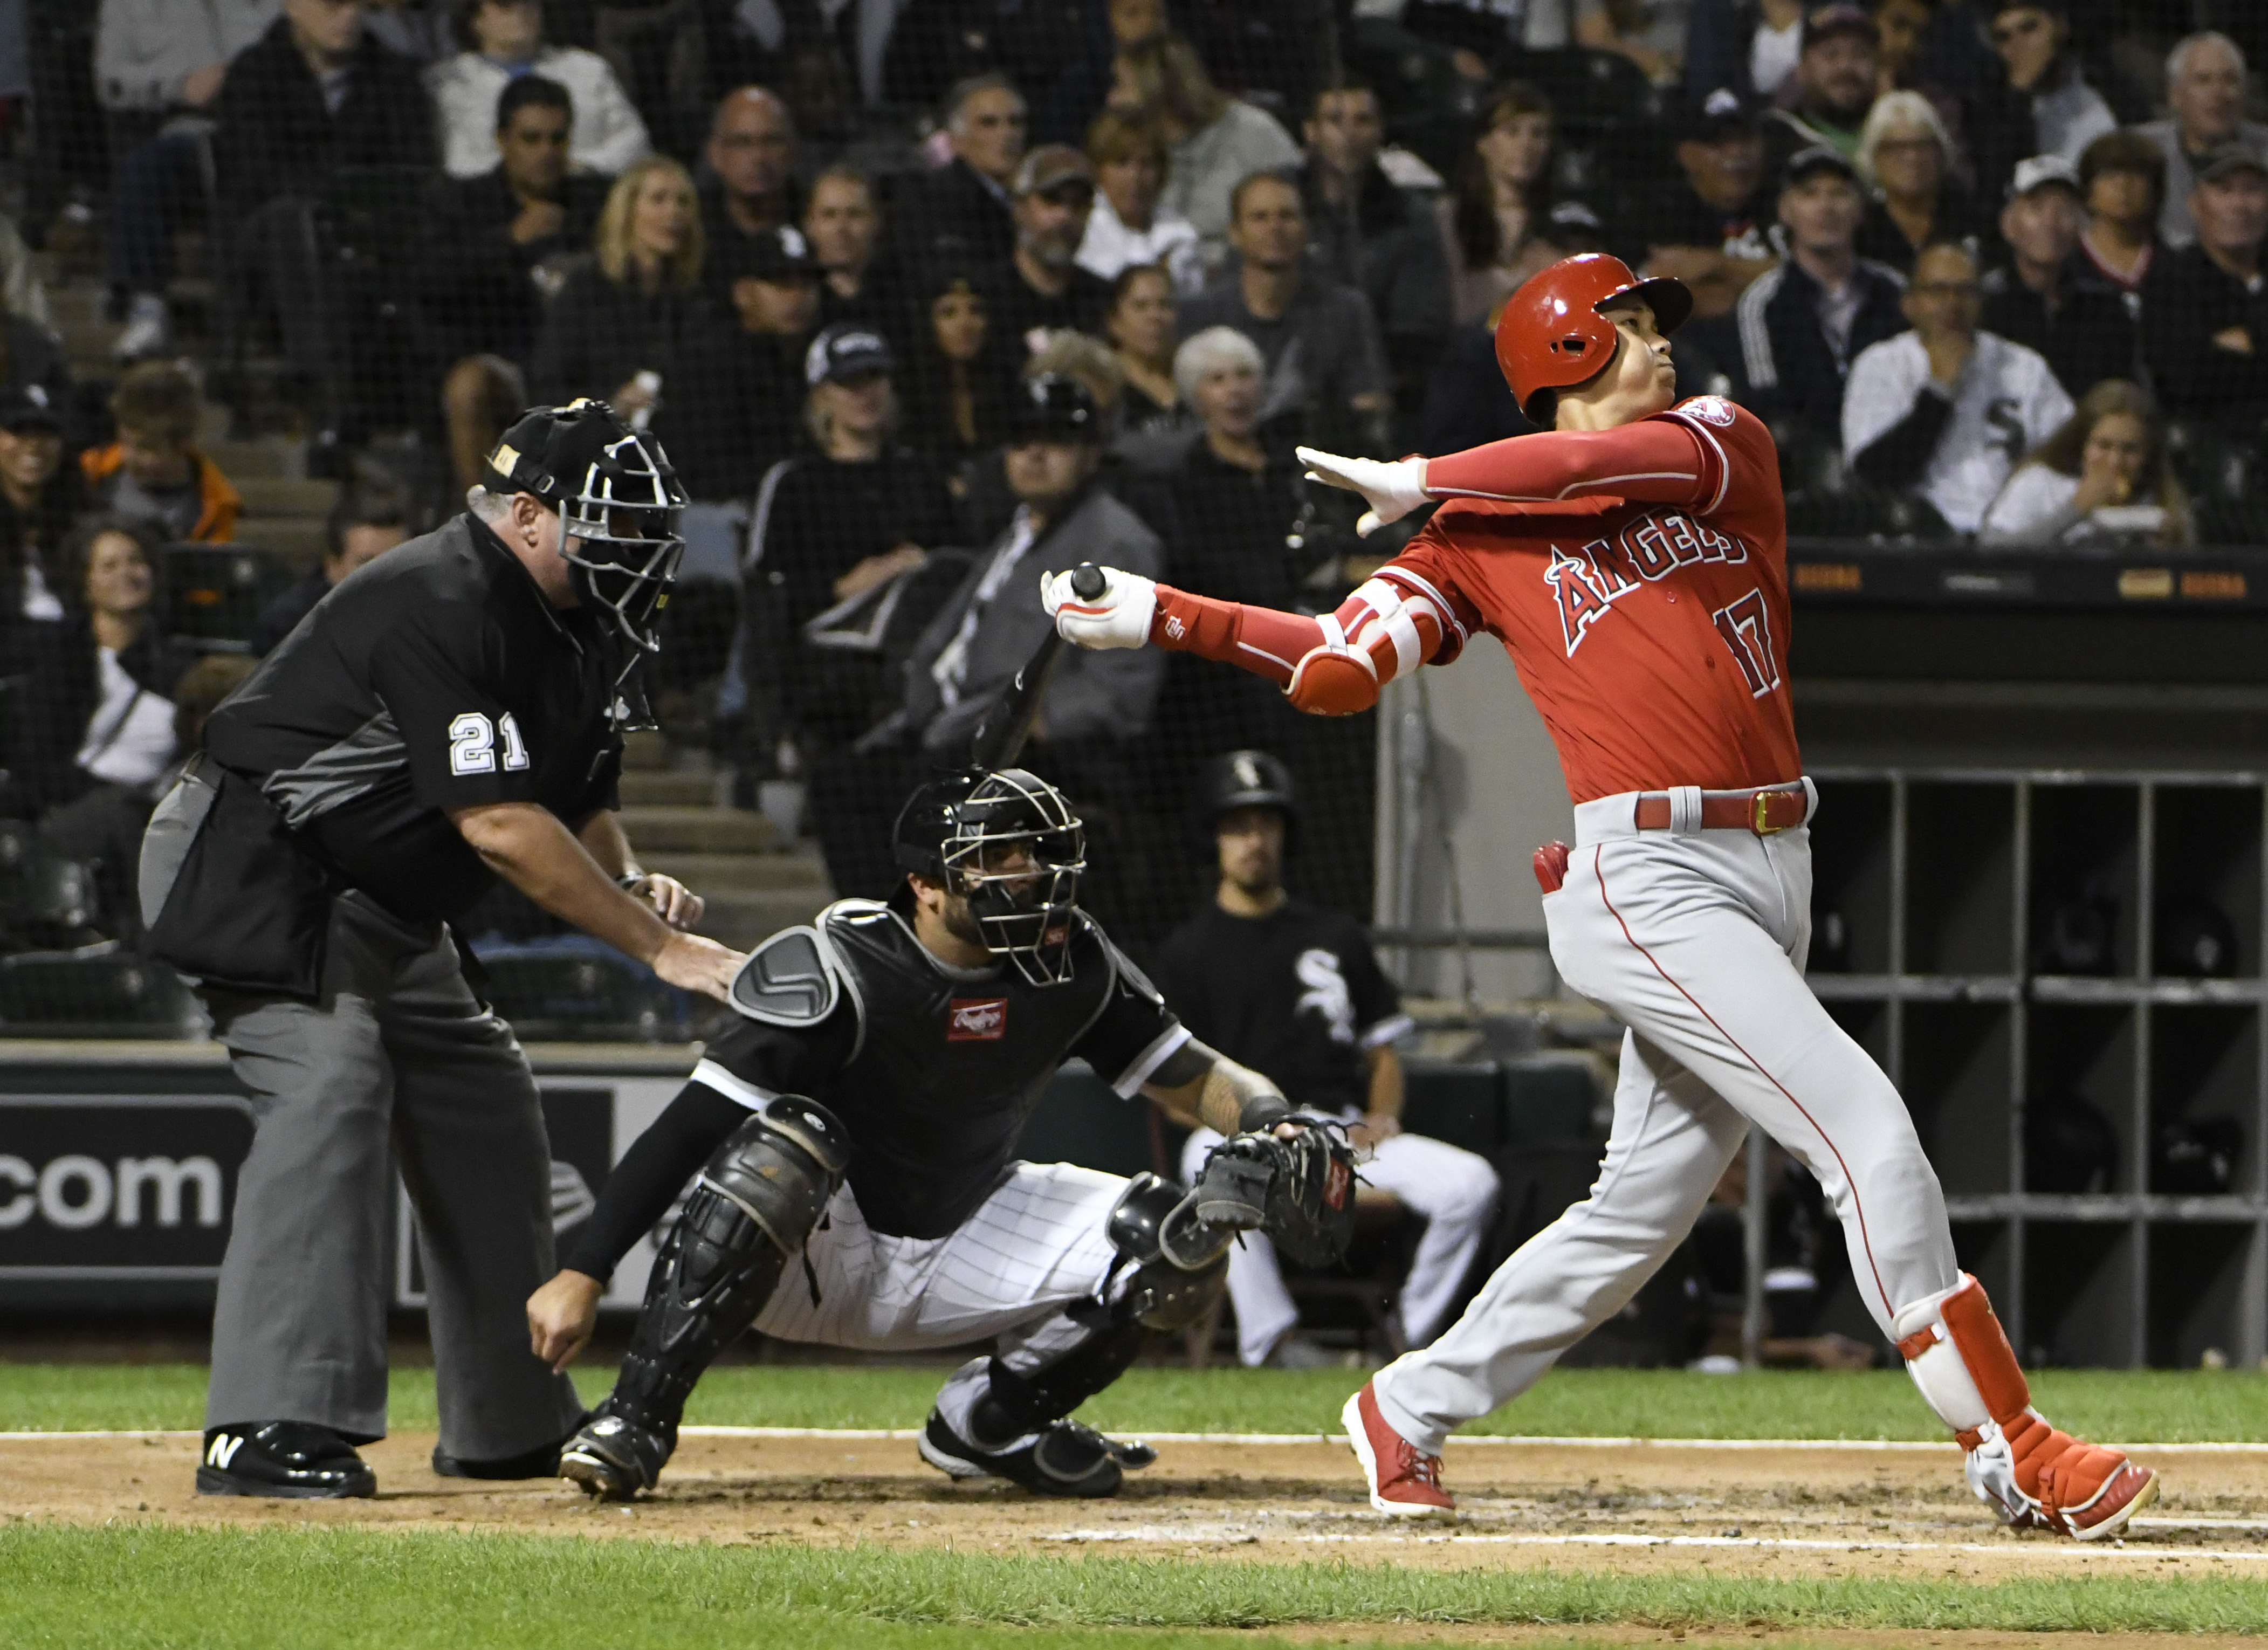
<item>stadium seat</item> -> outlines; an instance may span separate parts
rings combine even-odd
[[[178,645],[204,652],[248,652],[261,611],[295,580],[291,567],[277,552],[252,545],[180,542],[165,547],[159,584],[166,633]]]
[[[0,1036],[56,1038],[202,1038],[209,1028],[202,1008],[184,982],[169,969],[147,961],[109,942],[81,951],[28,953],[0,959]]]
[[[523,1041],[674,1042],[691,1041],[697,1034],[690,994],[664,983],[649,969],[593,939],[577,934],[507,944],[475,940],[474,952],[488,979],[475,985]]]

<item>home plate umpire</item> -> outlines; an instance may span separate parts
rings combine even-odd
[[[554,1270],[548,1143],[532,1072],[511,1030],[475,997],[449,928],[501,875],[550,913],[652,966],[668,983],[725,998],[740,955],[687,932],[703,902],[673,880],[640,873],[615,814],[622,733],[682,547],[677,522],[685,497],[659,444],[594,401],[526,412],[498,445],[465,513],[363,568],[336,586],[210,721],[202,751],[156,812],[144,845],[140,890],[155,954],[195,980],[256,1113],[216,1305],[201,1493],[296,1497],[370,1496],[375,1479],[353,1448],[386,1432],[386,1209],[390,1140],[418,1211],[441,1414],[436,1470],[473,1477],[549,1477],[582,1412],[571,1382],[530,1354],[520,1304]]]

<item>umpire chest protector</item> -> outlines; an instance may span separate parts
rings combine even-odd
[[[899,915],[879,902],[847,899],[829,907],[813,926],[784,930],[756,950],[735,983],[732,1001],[745,1020],[712,1046],[696,1080],[715,1067],[747,1087],[735,1096],[750,1104],[779,1091],[806,1094],[841,1118],[856,1149],[848,1178],[870,1226],[892,1236],[939,1237],[959,1227],[992,1190],[1048,1081],[1067,1057],[1086,1057],[1101,1076],[1128,1094],[1184,1035],[1149,983],[1083,913],[1074,915],[1072,977],[1058,984],[1034,985],[1005,962],[979,971],[949,967],[928,953]]]

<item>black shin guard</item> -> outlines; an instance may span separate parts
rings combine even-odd
[[[686,1399],[718,1351],[747,1329],[775,1290],[789,1258],[803,1246],[843,1179],[850,1148],[840,1123],[821,1107],[798,1097],[782,1096],[769,1102],[720,1147],[700,1175],[655,1264],[634,1337],[606,1409],[673,1443]]]

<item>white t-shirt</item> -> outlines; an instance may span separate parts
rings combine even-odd
[[[1104,280],[1113,280],[1128,267],[1162,263],[1167,268],[1176,294],[1186,296],[1203,289],[1204,270],[1197,228],[1186,219],[1160,211],[1153,213],[1150,229],[1139,232],[1126,227],[1106,196],[1097,193],[1076,258],[1078,264]]]
[[[1978,333],[1973,352],[1954,388],[1952,413],[1918,488],[1954,529],[1974,533],[2019,462],[2070,417],[2073,403],[2041,355],[1992,333]],[[1918,335],[1910,331],[1869,347],[1857,357],[1851,368],[1843,409],[1844,453],[1853,458],[1906,417],[1932,377],[1927,355]]]
[[[114,649],[98,647],[99,702],[90,719],[85,738],[76,759],[77,765],[99,779],[129,785],[148,784],[166,771],[175,753],[173,702],[140,686],[119,663]]]

